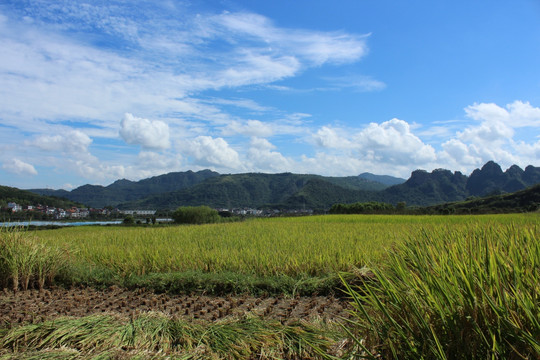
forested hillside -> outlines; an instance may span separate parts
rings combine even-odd
[[[491,161],[481,168],[474,170],[470,176],[443,169],[437,169],[430,172],[416,169],[407,181],[401,183],[400,179],[388,176],[374,175],[365,173],[358,176],[338,177],[287,173],[277,174],[248,173],[242,174],[221,175],[209,170],[172,173],[138,181],[119,180],[107,186],[85,185],[71,191],[31,190],[43,194],[57,194],[93,207],[116,206],[123,209],[174,209],[180,206],[206,205],[217,208],[254,208],[267,207],[289,209],[329,209],[333,204],[376,201],[393,204],[404,203],[410,206],[426,206],[464,200],[472,196],[482,196],[508,193],[524,189],[540,182],[540,167],[528,166],[523,170],[515,165],[503,172],[499,165]],[[390,182],[398,185],[389,186]]]
[[[28,191],[6,186],[0,186],[0,208],[6,208],[9,202],[13,202],[23,206],[40,204],[44,206],[48,206],[58,208],[70,208],[73,206],[78,206],[82,205],[69,200],[48,196],[44,196]]]

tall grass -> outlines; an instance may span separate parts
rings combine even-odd
[[[19,289],[26,290],[33,285],[41,289],[47,284],[51,284],[55,276],[67,260],[66,253],[55,246],[50,246],[43,243],[40,239],[28,232],[23,228],[2,228],[0,231],[0,286],[5,287],[11,285],[13,292]]]
[[[358,287],[348,286],[348,291],[354,301],[355,317],[348,330],[357,343],[359,357],[373,359],[381,357],[387,359],[540,359],[540,227],[491,224],[491,226],[477,225],[465,228],[441,227],[422,231],[420,235],[401,244],[391,251],[383,266],[374,266],[374,280],[364,282]]]

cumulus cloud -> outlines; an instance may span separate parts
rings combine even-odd
[[[223,138],[213,138],[209,136],[200,136],[189,142],[186,153],[191,156],[196,160],[196,165],[207,165],[239,170],[243,168],[239,158],[239,154],[233,149],[229,145]]]
[[[336,149],[345,151],[348,155],[355,153],[357,157],[373,162],[377,162],[388,165],[393,164],[426,164],[436,159],[436,153],[434,148],[430,145],[424,144],[421,139],[412,133],[411,127],[406,121],[395,118],[380,124],[371,123],[365,128],[355,132],[348,131],[344,129],[336,129],[325,126],[319,129],[313,137],[317,145],[329,149]]]
[[[360,152],[384,163],[397,164],[423,164],[428,163],[436,159],[435,149],[430,145],[424,144],[421,139],[411,132],[411,127],[406,121],[395,118],[380,124],[372,123],[355,136],[356,143],[358,144]]]
[[[4,163],[2,167],[7,171],[18,175],[27,175],[31,176],[36,175],[38,174],[36,170],[33,165],[30,164],[22,161],[18,159],[13,159]]]
[[[540,108],[531,106],[529,102],[515,101],[512,103],[506,105],[505,109],[493,103],[475,103],[467,107],[465,111],[468,117],[475,120],[493,123],[504,123],[506,126],[514,128],[525,127],[540,127]]]
[[[313,137],[317,145],[325,148],[338,149],[349,149],[354,148],[354,144],[350,140],[346,138],[346,135],[343,130],[339,130],[334,129],[326,126],[321,127],[313,136]],[[338,130],[341,133],[338,134]]]
[[[523,166],[537,163],[538,155],[538,143],[528,144],[522,141],[515,141],[514,137],[517,129],[524,128],[540,128],[540,108],[534,107],[527,102],[516,101],[503,107],[493,103],[475,103],[465,108],[466,116],[480,123],[469,124],[464,130],[456,132],[455,137],[442,144],[443,150],[439,156],[440,160],[448,159],[449,163],[458,166],[470,165],[479,166],[490,160],[494,160],[505,166],[516,164]]]
[[[473,166],[478,164],[483,160],[478,155],[478,151],[470,147],[461,141],[457,139],[451,139],[446,142],[442,144],[442,148],[447,155],[454,160],[456,164],[460,164],[463,166]]]
[[[114,165],[103,163],[96,161],[78,160],[72,160],[70,163],[72,168],[84,178],[102,181],[113,179],[125,178],[126,173],[124,165]]]
[[[121,125],[120,136],[129,144],[139,145],[148,149],[165,149],[170,147],[169,128],[165,122],[157,120],[151,121],[147,119],[136,117],[129,113],[126,113],[120,124]]]
[[[88,151],[88,146],[92,143],[92,139],[84,133],[78,130],[69,130],[64,133],[56,135],[43,135],[39,136],[32,141],[27,142],[27,144],[33,145],[42,150],[54,152],[54,151],[58,151],[66,153],[84,153]]]
[[[275,172],[292,171],[294,161],[287,158],[277,151],[273,151],[277,148],[266,139],[255,137],[250,140],[250,147],[247,154],[247,157],[250,163],[250,167],[254,170],[266,172]]]
[[[148,151],[142,151],[138,154],[137,161],[137,165],[138,171],[149,171],[154,174],[170,172],[178,170],[181,166],[182,160],[181,156],[176,154],[162,154],[154,152]]]
[[[513,137],[514,133],[514,129],[501,121],[491,120],[482,122],[482,124],[478,126],[470,126],[463,131],[458,133],[458,138],[468,142],[479,144],[488,145],[490,144],[504,142]]]

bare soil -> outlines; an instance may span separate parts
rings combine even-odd
[[[14,292],[6,289],[0,292],[0,327],[9,327],[24,323],[36,323],[64,316],[81,317],[99,313],[113,313],[121,315],[135,315],[142,312],[157,311],[188,320],[197,319],[213,321],[232,316],[241,316],[251,313],[264,318],[277,319],[287,324],[299,320],[308,320],[317,318],[323,320],[338,320],[348,316],[348,303],[342,299],[320,296],[291,298],[287,297],[271,297],[231,296],[220,297],[199,295],[177,295],[157,294],[143,289],[129,290],[114,286],[104,290],[98,290],[91,288],[78,288],[66,289],[57,287],[47,290],[31,290]]]

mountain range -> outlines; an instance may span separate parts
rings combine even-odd
[[[233,208],[244,207],[259,208],[263,207],[297,209],[305,208],[318,209],[327,209],[335,203],[345,203],[375,201],[392,203],[405,202],[409,205],[418,206],[425,206],[463,200],[474,197],[513,192],[540,183],[540,168],[529,165],[524,170],[515,165],[504,171],[497,163],[490,161],[481,168],[473,171],[470,176],[443,169],[439,169],[429,172],[422,170],[413,171],[408,180],[365,173],[358,176],[338,177],[286,173],[278,174],[249,173],[224,175],[208,170],[199,171],[175,172],[138,181],[119,180],[107,186],[85,185],[71,191],[43,189],[31,189],[32,192],[42,195],[62,197],[94,207],[114,206],[123,209],[174,209],[180,206],[206,205],[217,208]]]

